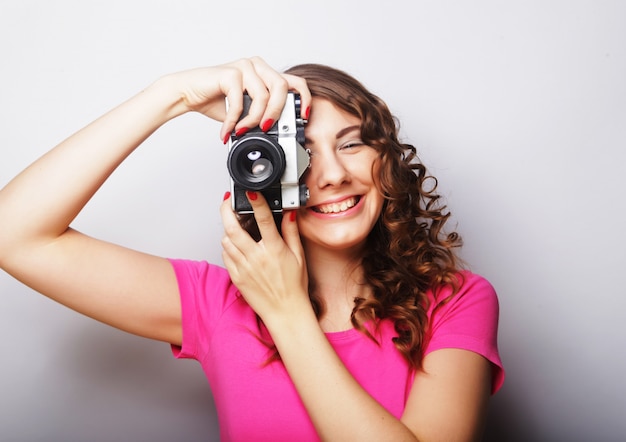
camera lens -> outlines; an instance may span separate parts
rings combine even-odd
[[[273,168],[271,161],[267,158],[263,157],[263,153],[259,151],[251,151],[247,156],[248,163],[245,166],[249,173],[257,179],[262,180],[267,177],[271,175]]]
[[[246,189],[253,190],[262,190],[280,181],[285,165],[285,156],[281,146],[273,140],[267,137],[260,135],[244,137],[234,144],[230,150],[227,164],[229,172],[234,182]]]

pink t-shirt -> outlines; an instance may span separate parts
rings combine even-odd
[[[311,421],[283,364],[279,361],[266,364],[271,352],[259,338],[256,316],[232,283],[226,269],[204,262],[172,260],[181,296],[183,327],[183,347],[173,347],[174,355],[179,358],[192,358],[200,362],[210,384],[218,414],[221,439],[227,441],[315,441],[319,440]],[[459,348],[476,352],[491,361],[494,368],[492,391],[497,391],[503,383],[504,373],[497,349],[498,300],[492,286],[480,276],[464,271],[464,284],[459,292],[432,317],[432,335],[425,354],[443,348]],[[360,332],[353,330],[325,334],[346,367],[363,387],[394,416],[401,417],[415,374],[390,340],[396,335],[391,321],[382,321],[377,344]],[[444,299],[448,294],[442,293],[440,299]]]

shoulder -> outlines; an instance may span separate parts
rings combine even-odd
[[[208,353],[212,338],[225,312],[232,310],[232,306],[246,303],[237,301],[243,300],[239,292],[232,282],[226,269],[220,266],[211,264],[205,261],[199,261],[175,259],[169,259],[176,276],[179,290],[183,335],[182,346],[173,346],[173,354],[179,358],[191,358],[201,360]]]
[[[179,259],[169,259],[177,277],[179,284],[183,283],[188,285],[195,286],[199,284],[204,284],[209,282],[213,284],[217,283],[230,284],[230,278],[226,269],[216,265],[211,264],[205,261],[199,261]]]
[[[499,304],[498,297],[494,288],[488,280],[481,276],[468,271],[464,271],[457,274],[459,284],[456,292],[450,287],[446,287],[434,293],[428,294],[431,302],[428,310],[429,322],[428,342],[424,354],[445,348],[455,348],[468,350],[479,354],[491,362],[495,368],[493,385],[494,391],[498,389],[502,383],[504,375],[498,349],[497,340],[499,317]]]
[[[462,271],[456,274],[457,282],[457,288],[456,293],[452,286],[445,286],[438,290],[433,290],[428,293],[428,298],[430,302],[428,314],[432,321],[436,321],[438,317],[447,314],[457,313],[464,310],[471,310],[475,313],[480,310],[481,315],[498,316],[499,312],[499,302],[495,289],[489,281],[480,275],[467,271]]]
[[[241,297],[240,293],[233,283],[226,269],[220,266],[203,261],[169,259],[177,279],[183,310],[188,307],[197,312],[209,312],[213,315],[218,315],[230,305]]]

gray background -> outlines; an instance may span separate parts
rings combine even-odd
[[[436,176],[466,243],[463,254],[474,270],[490,279],[499,293],[501,305],[500,350],[507,369],[507,382],[491,403],[487,440],[612,441],[626,436],[624,288],[625,228],[626,54],[626,2],[616,1],[307,1],[71,1],[1,1],[0,6],[0,186],[59,141],[167,72],[259,54],[279,69],[305,61],[328,63],[349,71],[384,98],[401,121],[403,138],[417,145],[422,158]],[[132,337],[84,318],[25,288],[6,274],[0,272],[0,441],[174,441],[217,440],[218,432],[211,394],[197,362],[172,360],[167,345]],[[74,225],[92,235],[152,253],[220,262],[221,227],[217,208],[229,183],[217,125],[198,115],[187,115],[164,126],[115,173]]]

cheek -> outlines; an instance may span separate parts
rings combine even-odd
[[[376,195],[374,196],[375,204],[374,204],[377,215],[380,216],[384,203],[385,199],[381,184],[381,173],[382,167],[380,158],[376,158],[373,163],[371,169],[371,179],[375,189]]]
[[[371,215],[374,225],[380,217],[382,213],[384,202],[384,198],[378,190],[375,196],[373,195],[371,207]]]
[[[370,177],[372,182],[376,188],[378,192],[382,195],[383,194],[381,184],[381,172],[382,168],[381,163],[381,158],[377,157],[373,159],[370,171]]]

